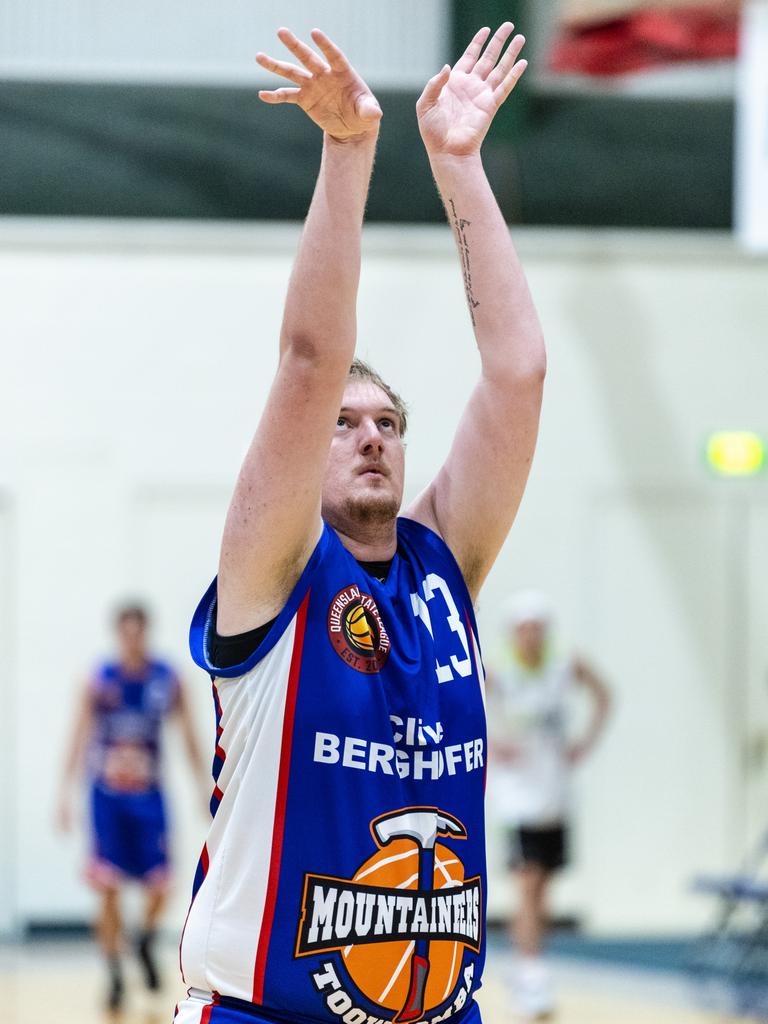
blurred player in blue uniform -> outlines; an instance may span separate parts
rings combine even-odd
[[[119,1009],[125,992],[121,964],[122,930],[120,892],[125,882],[136,881],[145,888],[144,921],[136,949],[149,990],[161,987],[153,950],[156,928],[167,899],[169,876],[168,828],[162,784],[161,743],[164,722],[172,716],[178,718],[192,765],[202,779],[204,768],[184,690],[175,670],[167,663],[151,656],[147,647],[148,615],[141,605],[127,605],[119,609],[115,618],[118,658],[98,664],[84,688],[70,744],[60,795],[58,817],[62,828],[70,827],[72,784],[84,765],[89,782],[90,856],[86,876],[101,896],[97,930],[100,944],[108,962],[109,976],[108,1008]]]

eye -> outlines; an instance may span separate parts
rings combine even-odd
[[[387,430],[395,430],[395,425],[392,419],[388,418],[382,418],[379,422],[379,426]]]
[[[337,420],[337,427],[342,428],[348,425],[348,420],[343,416],[339,416]]]

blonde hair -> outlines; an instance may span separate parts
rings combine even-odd
[[[386,394],[398,414],[400,421],[400,437],[406,434],[408,410],[406,404],[400,395],[386,383],[380,375],[368,364],[362,360],[355,358],[352,363],[349,370],[349,378],[354,379],[366,380],[378,387]]]

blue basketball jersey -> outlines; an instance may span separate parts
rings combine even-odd
[[[397,552],[385,583],[367,575],[328,525],[289,600],[256,652],[238,667],[219,669],[208,659],[217,592],[215,580],[195,612],[191,630],[192,657],[212,676],[217,719],[213,821],[201,856],[180,950],[185,982],[221,1005],[244,1005],[268,1020],[375,1022],[458,1020],[471,1010],[483,969],[485,900],[484,794],[486,755],[484,680],[472,603],[460,571],[446,544],[434,532],[408,519],[397,520]]]
[[[93,718],[93,729],[88,757],[89,774],[96,785],[119,792],[139,792],[157,787],[159,783],[162,727],[164,718],[175,708],[178,697],[178,679],[173,669],[166,663],[158,660],[149,660],[142,671],[136,673],[128,672],[117,662],[104,662],[94,673],[91,684],[91,706]]]

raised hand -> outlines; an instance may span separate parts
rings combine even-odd
[[[321,52],[322,57],[285,27],[277,32],[278,37],[300,63],[299,65],[275,59],[261,52],[256,55],[257,62],[264,68],[292,82],[294,86],[259,91],[259,98],[269,104],[291,103],[299,105],[311,119],[327,134],[338,141],[351,141],[376,134],[382,114],[381,108],[371,90],[350,64],[343,52],[320,30],[313,29],[310,36]]]
[[[429,155],[468,156],[478,152],[496,113],[512,91],[527,67],[527,60],[517,60],[525,42],[523,35],[515,36],[502,57],[502,52],[515,27],[506,21],[495,33],[483,52],[483,48],[490,35],[489,27],[479,30],[460,59],[452,69],[448,64],[427,83],[416,107],[420,131]]]

